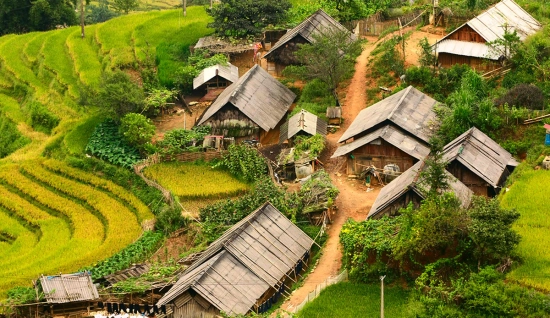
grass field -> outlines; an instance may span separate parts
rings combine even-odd
[[[168,189],[183,200],[202,198],[225,198],[239,194],[248,190],[249,186],[245,183],[234,178],[228,172],[216,169],[212,169],[208,164],[200,163],[178,162],[168,162],[151,166],[145,169],[144,173],[147,177],[157,181],[164,187]]]
[[[3,256],[0,260],[0,298],[5,295],[6,290],[17,285],[24,285],[41,274],[64,272],[71,272],[114,254],[137,239],[142,233],[141,223],[154,218],[152,214],[144,204],[124,189],[111,182],[69,167],[57,160],[25,162],[21,164],[0,166],[0,233],[6,233],[11,239],[0,246]]]
[[[380,317],[380,285],[374,285],[360,284],[348,282],[342,282],[328,287],[313,301],[307,304],[296,316],[302,318],[310,318],[333,317],[344,318],[367,317],[371,318]],[[385,288],[384,292],[385,304],[385,317],[414,317],[414,313],[418,306],[413,302],[409,302],[409,292],[397,287]]]
[[[550,196],[546,185],[550,184],[550,171],[537,170],[539,171],[529,171],[525,173],[511,186],[509,191],[503,195],[501,203],[503,207],[517,209],[521,215],[518,221],[514,224],[514,228],[521,236],[521,241],[517,249],[517,253],[523,259],[522,264],[510,272],[506,277],[510,280],[542,290],[550,293],[550,219],[548,215],[550,208]]]

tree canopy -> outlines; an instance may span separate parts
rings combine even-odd
[[[219,5],[215,6],[211,9],[207,9],[207,12],[214,18],[214,22],[210,23],[208,26],[215,29],[219,36],[224,36],[240,38],[244,38],[260,34],[266,26],[277,24],[285,20],[288,11],[291,7],[291,3],[287,0],[271,1],[273,0],[221,0]]]
[[[74,10],[76,5],[76,0],[38,0],[34,1],[28,0],[0,0],[0,35],[11,33],[20,33],[32,31],[41,31],[53,29],[58,25],[75,25],[77,21],[76,15]]]

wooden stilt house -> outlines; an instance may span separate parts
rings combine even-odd
[[[159,301],[157,305],[166,305],[168,314],[174,318],[187,317],[218,317],[222,311],[229,315],[245,315],[251,312],[264,313],[286,291],[290,283],[297,280],[297,275],[308,260],[313,240],[270,204],[266,203],[227,231],[206,250],[182,275],[176,283]]]
[[[388,165],[397,165],[402,173],[407,170],[420,160],[425,158],[429,153],[429,140],[431,131],[434,127],[436,116],[433,109],[437,102],[433,99],[414,88],[411,86],[361,111],[350,126],[339,140],[341,144],[332,157],[347,156],[347,175],[358,175],[364,170],[372,166],[381,169]]]
[[[300,44],[309,44],[315,41],[314,36],[335,28],[340,30],[347,31],[345,27],[321,9],[314,13],[294,28],[290,30],[279,39],[263,57],[267,60],[267,71],[274,76],[281,76],[282,72],[287,65],[296,65],[298,62],[295,57],[294,53],[299,49]],[[350,32],[350,39],[355,39],[355,35]]]
[[[293,92],[270,75],[257,64],[238,80],[223,91],[218,97],[204,112],[198,120],[197,125],[207,125],[212,127],[212,134],[235,138],[236,142],[248,139],[254,139],[264,143],[270,131],[275,130],[276,136],[280,135],[277,130],[282,124],[285,117],[296,96]]]
[[[455,139],[444,147],[444,159],[447,163],[447,170],[469,188],[477,195],[482,195],[488,197],[493,197],[497,195],[508,177],[518,163],[509,152],[504,149],[497,143],[482,132],[474,127]]]
[[[381,189],[366,219],[378,219],[384,216],[395,216],[399,214],[399,210],[408,206],[411,202],[414,208],[418,208],[421,202],[425,197],[425,193],[430,189],[420,180],[420,174],[424,167],[424,161],[420,161],[399,176],[393,181]],[[449,179],[450,191],[452,191],[462,203],[462,207],[466,208],[470,205],[473,192],[460,181],[447,172]]]
[[[493,70],[501,66],[500,62],[509,55],[505,47],[499,47],[491,48],[486,44],[503,38],[506,30],[511,33],[515,31],[522,41],[542,28],[542,25],[513,0],[503,0],[476,17],[459,27],[437,42],[434,46],[434,50],[437,56],[439,65],[443,67],[449,67],[455,64],[466,64],[477,70],[488,71]]]

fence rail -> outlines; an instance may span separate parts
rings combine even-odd
[[[318,285],[316,287],[313,291],[308,294],[304,301],[294,308],[291,312],[292,315],[298,312],[308,303],[312,301],[318,297],[321,292],[327,287],[334,284],[344,281],[348,279],[348,274],[347,270],[345,270],[338,275],[334,277],[328,277],[325,281]]]

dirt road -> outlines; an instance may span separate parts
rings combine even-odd
[[[335,171],[343,167],[343,158],[337,158],[326,161],[326,168],[340,193],[335,203],[339,211],[331,217],[333,222],[327,229],[328,239],[318,264],[314,270],[306,279],[301,287],[293,292],[292,296],[280,308],[289,311],[302,302],[313,289],[327,278],[338,273],[341,267],[342,254],[339,242],[339,234],[343,224],[349,217],[358,220],[364,220],[374,201],[379,192],[379,188],[374,189],[374,191],[368,192],[366,187],[359,180],[349,180],[343,171]],[[366,108],[366,79],[368,58],[375,45],[376,38],[370,38],[362,53],[358,58],[355,68],[355,73],[349,85],[346,97],[342,107],[344,122],[338,133],[327,135],[329,158],[337,147],[337,141],[362,109]]]

